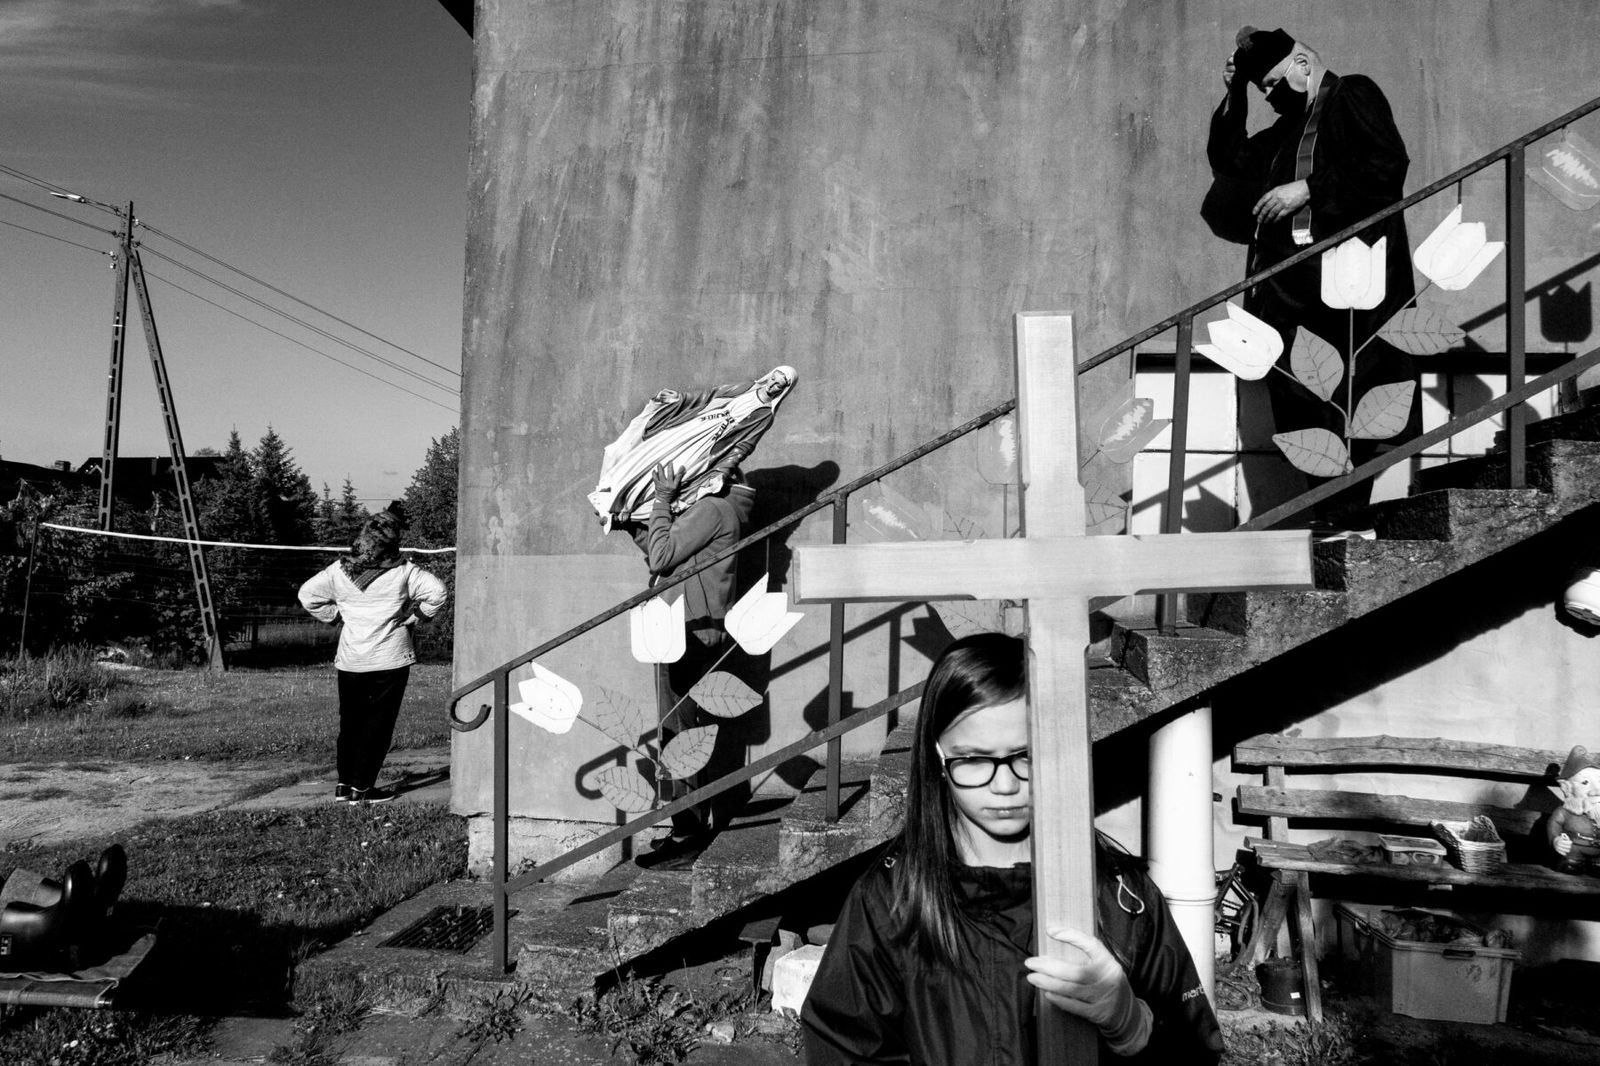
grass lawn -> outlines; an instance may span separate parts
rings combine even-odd
[[[203,670],[83,668],[89,677],[85,700],[63,700],[64,706],[0,702],[0,762],[58,761],[76,759],[160,760],[165,759],[236,760],[289,757],[332,758],[338,723],[335,670],[331,664],[260,669],[241,668],[218,674]],[[450,734],[446,711],[451,682],[449,665],[428,663],[413,666],[394,742],[396,750],[445,744]]]
[[[129,879],[117,911],[128,924],[158,927],[157,949],[128,983],[113,1012],[0,1008],[0,1062],[12,1066],[94,1064],[138,1066],[162,1051],[191,1050],[203,1044],[209,1016],[283,1012],[288,1001],[296,963],[372,920],[381,912],[432,883],[464,874],[466,854],[464,820],[438,807],[400,804],[366,810],[332,805],[301,810],[224,812],[149,823],[115,837],[130,855]],[[54,877],[74,859],[95,857],[112,840],[108,836],[44,849],[12,847],[0,853],[0,877],[21,866]],[[68,1055],[61,1052],[73,1040],[79,1042]]]
[[[0,1007],[0,1063],[4,1066],[143,1066],[164,1053],[189,1053],[204,1045],[210,1016],[284,1012],[296,963],[430,884],[465,874],[464,820],[437,806],[396,805],[367,809],[330,805],[300,810],[227,811],[147,822],[126,831],[45,848],[15,845],[0,850],[0,880],[21,867],[55,878],[76,858],[94,859],[114,839],[128,851],[131,870],[117,911],[128,924],[158,927],[157,949],[119,993],[118,1009],[107,1012]],[[169,760],[333,759],[338,716],[332,665],[230,670],[106,669],[84,653],[67,652],[36,660],[6,662],[0,673],[0,762],[126,762]],[[429,747],[447,741],[448,665],[414,666],[395,740],[395,748]]]

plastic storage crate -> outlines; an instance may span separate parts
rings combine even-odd
[[[1425,1019],[1487,1024],[1505,1021],[1513,968],[1521,952],[1510,948],[1467,947],[1399,940],[1386,933],[1369,918],[1342,904],[1335,905],[1341,953],[1355,960],[1358,969],[1371,983],[1366,990],[1395,1013]]]

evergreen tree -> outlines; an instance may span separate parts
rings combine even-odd
[[[459,428],[453,428],[449,433],[433,441],[405,493],[404,500],[410,515],[410,540],[417,545],[427,547],[441,547],[454,545],[456,536],[459,466]]]
[[[337,535],[338,515],[329,484],[324,480],[321,498],[318,503],[314,528],[317,541],[322,544],[333,544]]]
[[[340,498],[336,506],[332,535],[333,539],[326,542],[333,544],[345,544],[350,542],[370,516],[368,510],[360,501],[352,481],[347,473],[343,485]]]
[[[228,445],[212,475],[203,478],[195,485],[194,492],[197,514],[202,532],[207,539],[247,542],[258,541],[264,536],[265,528],[250,456],[244,451],[237,429],[230,432]]]
[[[293,458],[291,449],[270,426],[250,458],[256,482],[256,496],[264,518],[265,534],[270,543],[294,545],[308,544],[314,540],[318,499],[309,477],[303,472]]]

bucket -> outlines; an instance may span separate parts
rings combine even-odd
[[[1292,959],[1275,958],[1264,961],[1257,966],[1255,972],[1261,991],[1262,1007],[1271,1012],[1288,1015],[1302,1015],[1306,1014],[1303,991],[1304,987],[1302,974],[1298,962]]]

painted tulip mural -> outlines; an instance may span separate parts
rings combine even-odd
[[[1505,248],[1504,242],[1487,242],[1486,226],[1482,222],[1462,223],[1463,206],[1459,204],[1418,247],[1413,256],[1413,264],[1431,283],[1446,291],[1456,291],[1466,288]]]
[[[1436,307],[1417,305],[1415,297],[1390,317],[1372,337],[1353,337],[1354,312],[1379,308],[1386,295],[1387,237],[1371,245],[1353,237],[1322,253],[1320,295],[1326,307],[1351,312],[1350,367],[1334,344],[1304,329],[1298,330],[1287,367],[1277,365],[1285,344],[1276,329],[1230,302],[1225,305],[1228,317],[1209,323],[1209,343],[1196,344],[1194,349],[1244,380],[1258,380],[1274,370],[1292,377],[1318,398],[1337,407],[1344,421],[1343,435],[1319,427],[1276,433],[1272,440],[1290,463],[1307,475],[1328,478],[1351,472],[1350,443],[1353,439],[1382,440],[1400,434],[1406,426],[1417,391],[1413,382],[1378,385],[1358,398],[1353,395],[1353,370],[1362,351],[1376,335],[1410,355],[1436,355],[1455,347],[1466,335]],[[1429,284],[1447,292],[1469,287],[1504,250],[1504,243],[1490,241],[1483,222],[1463,222],[1463,209],[1459,204],[1413,252],[1413,263]]]
[[[1386,287],[1385,272],[1388,238],[1381,238],[1370,247],[1358,238],[1352,238],[1324,252],[1321,259],[1322,301],[1333,309],[1371,310],[1383,302]]]
[[[582,691],[541,664],[531,664],[532,677],[518,683],[519,701],[509,706],[514,715],[552,734],[566,734],[579,720],[604,734],[636,758],[599,769],[585,779],[610,803],[624,813],[640,813],[660,807],[659,785],[667,779],[685,780],[700,772],[709,763],[720,732],[716,724],[680,729],[663,743],[660,727],[671,723],[684,703],[691,700],[704,714],[720,720],[737,717],[760,705],[765,698],[734,674],[718,669],[737,646],[750,655],[766,654],[804,615],[789,610],[786,593],[769,591],[769,576],[765,576],[731,608],[725,624],[733,642],[681,701],[659,720],[637,700],[604,687],[587,707]],[[630,641],[634,658],[646,664],[665,664],[681,660],[687,648],[684,599],[681,595],[671,603],[659,596],[629,610]]]
[[[1244,380],[1260,380],[1270,371],[1283,352],[1283,339],[1274,327],[1230,301],[1226,304],[1227,318],[1215,321],[1208,325],[1209,343],[1195,345],[1195,350]]]

